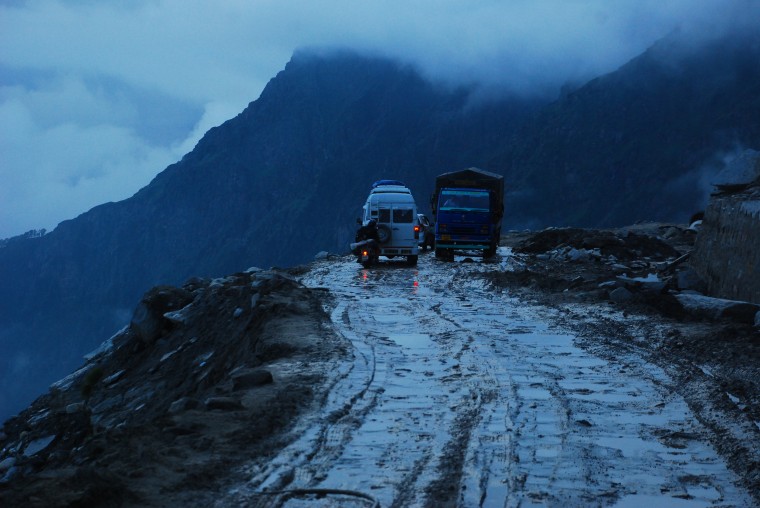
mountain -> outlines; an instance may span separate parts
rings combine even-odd
[[[505,228],[553,225],[606,226],[651,219],[684,220],[702,204],[702,169],[738,146],[760,149],[760,49],[756,38],[714,40],[708,45],[686,48],[675,38],[665,39],[615,72],[598,78],[553,102],[506,95],[486,100],[477,88],[451,88],[428,82],[409,65],[347,52],[299,52],[242,113],[212,130],[179,162],[168,167],[148,185],[128,200],[101,205],[41,236],[35,235],[3,242],[0,251],[0,418],[19,408],[52,381],[68,373],[88,351],[129,321],[132,303],[148,288],[158,284],[179,284],[194,276],[217,276],[253,266],[288,266],[306,261],[319,251],[345,252],[370,183],[380,177],[405,180],[424,212],[436,173],[476,166],[505,175],[508,193]]]
[[[209,131],[190,154],[167,168],[131,199],[99,206],[41,237],[14,239],[0,249],[0,363],[0,407],[18,407],[54,380],[68,373],[86,352],[124,325],[131,316],[131,302],[155,284],[178,284],[193,276],[217,276],[253,266],[292,265],[309,259],[320,250],[344,252],[353,238],[354,224],[371,183],[382,177],[402,178],[415,192],[422,206],[430,177],[443,169],[485,164],[512,131],[540,105],[536,100],[504,99],[490,104],[472,105],[467,90],[442,89],[424,80],[412,68],[389,61],[346,53],[319,55],[299,52],[267,86],[260,97],[236,117]]]
[[[660,41],[615,72],[595,79],[545,108],[515,136],[492,164],[511,177],[513,188],[520,189],[507,204],[511,216],[517,223],[535,221],[539,224],[608,226],[627,224],[643,220],[686,221],[690,215],[706,205],[710,189],[709,180],[724,164],[724,159],[760,145],[760,39],[757,35],[726,37],[698,44],[678,33]]]

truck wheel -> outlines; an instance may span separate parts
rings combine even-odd
[[[436,258],[448,260],[453,259],[453,252],[449,249],[440,248],[436,248],[435,251],[435,256]]]
[[[418,256],[416,255],[409,255],[411,256],[407,256],[407,264],[411,266],[416,266],[418,262]]]
[[[391,230],[386,224],[381,224],[377,226],[378,232],[379,241],[381,244],[385,244],[389,242],[391,238]]]

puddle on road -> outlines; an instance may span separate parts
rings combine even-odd
[[[649,508],[699,508],[712,506],[710,502],[679,498],[666,495],[655,496],[651,495],[631,495],[623,498],[613,505],[614,508],[640,508],[644,507]]]
[[[596,437],[595,442],[598,446],[620,451],[624,457],[628,458],[639,457],[643,457],[647,455],[656,455],[670,450],[656,441],[646,440],[633,436],[607,436],[605,437]]]
[[[426,282],[426,277],[416,269],[408,267],[398,266],[380,266],[367,269],[362,269],[358,270],[357,274],[351,281],[351,286],[361,288],[367,290],[393,288],[399,289],[401,294],[405,294],[409,296],[424,296],[431,293],[430,287]]]
[[[429,335],[418,333],[395,333],[389,336],[389,339],[397,344],[405,347],[416,348],[426,347],[430,346],[432,341]]]

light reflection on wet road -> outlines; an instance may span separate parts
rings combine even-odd
[[[425,255],[415,269],[396,262],[365,270],[349,259],[318,264],[302,280],[307,286],[328,288],[337,298],[331,317],[338,331],[355,346],[354,363],[334,374],[335,385],[324,408],[301,429],[300,437],[251,481],[251,488],[328,488],[360,492],[376,498],[382,506],[649,506],[752,506],[749,496],[732,484],[735,478],[703,437],[703,431],[682,399],[669,391],[665,374],[635,358],[621,358],[619,363],[606,362],[575,346],[573,336],[549,326],[549,311],[488,290],[473,272],[503,268],[503,263],[446,263]],[[367,506],[366,501],[348,498],[323,500],[324,506]],[[284,506],[315,506],[315,502],[290,498]]]

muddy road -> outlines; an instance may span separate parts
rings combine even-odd
[[[442,262],[429,255],[420,256],[419,266],[411,268],[398,261],[366,270],[349,258],[315,264],[302,280],[308,287],[328,289],[333,296],[330,309],[335,329],[354,345],[354,360],[330,375],[332,386],[327,401],[294,429],[293,442],[262,467],[251,467],[249,482],[230,491],[231,498],[255,506],[572,506],[645,506],[652,507],[755,506],[751,498],[709,442],[708,433],[675,391],[666,372],[632,354],[594,355],[557,318],[557,310],[529,304],[491,288],[478,275],[480,271],[509,268],[509,251],[501,248],[496,263]]]

